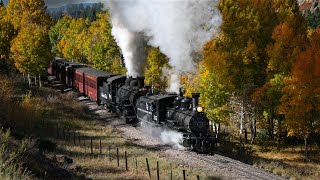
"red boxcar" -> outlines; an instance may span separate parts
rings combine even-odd
[[[82,68],[75,69],[75,72],[74,89],[87,96],[92,100],[97,102],[98,104],[100,103],[100,99],[99,86],[102,86],[103,82],[114,75],[114,74],[99,70],[87,67],[80,67]]]
[[[88,67],[86,65],[77,63],[75,62],[66,62],[65,65],[65,70],[66,74],[65,79],[65,84],[70,87],[74,87],[74,84],[73,84],[75,80],[74,78],[75,72],[76,69],[84,67]]]
[[[79,68],[75,70],[75,76],[73,85],[74,83],[74,89],[78,91],[83,94],[85,94],[84,83],[85,82],[84,79],[84,72],[88,71],[89,70],[93,68],[85,67],[81,67],[83,68]]]
[[[59,80],[61,76],[60,66],[64,63],[68,61],[64,60],[66,59],[58,58],[56,56],[55,61],[53,61],[50,67],[48,67],[52,69],[50,70],[48,68],[49,74],[50,74],[53,76],[55,76],[56,80]],[[49,72],[51,71],[51,73]]]

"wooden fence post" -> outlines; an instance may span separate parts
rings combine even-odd
[[[56,126],[57,129],[55,130],[57,130],[56,133],[58,140],[60,138],[59,135],[60,137],[59,129],[59,125]]]
[[[117,165],[119,168],[119,149],[117,147]]]
[[[69,141],[69,137],[67,136],[69,136],[68,132],[69,134],[69,130],[67,128],[65,132],[65,137],[66,141]]]
[[[74,146],[76,143],[76,132],[74,130],[73,135]]]
[[[159,162],[157,160],[157,180],[161,179],[160,178],[159,169]]]
[[[93,154],[93,141],[92,137],[90,137],[91,147],[91,154]]]
[[[100,156],[102,156],[102,148],[101,139],[99,139],[99,144]]]
[[[83,144],[85,152],[86,154],[86,140],[87,139],[83,138]]]
[[[148,160],[146,157],[147,170],[148,170],[149,177],[151,180],[151,174],[149,165]]]
[[[81,147],[81,136],[79,131],[78,133],[78,138],[79,144]]]
[[[185,170],[183,168],[183,180],[186,180]]]
[[[109,160],[111,163],[111,148],[110,144],[108,148],[109,152]]]
[[[170,164],[170,180],[174,179],[173,178],[172,164],[171,162]]]
[[[127,158],[127,152],[125,150],[125,165],[126,171],[128,171],[128,167]]]
[[[135,157],[135,161],[136,169],[136,174],[138,174],[138,166],[137,157]]]

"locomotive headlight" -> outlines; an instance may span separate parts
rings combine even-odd
[[[200,112],[204,111],[203,110],[203,108],[201,107],[197,107],[197,111]]]

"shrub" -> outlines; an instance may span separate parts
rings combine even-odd
[[[5,132],[4,134],[1,128],[0,133],[0,179],[31,179],[31,175],[30,174],[27,170],[22,170],[24,169],[16,164],[19,164],[19,160],[22,156],[26,150],[27,145],[28,147],[27,141],[23,141],[22,145],[21,146],[17,148],[13,145],[10,145],[10,131]]]

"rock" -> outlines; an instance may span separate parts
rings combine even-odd
[[[47,179],[72,179],[73,176],[71,172],[67,171],[67,170],[56,165],[53,161],[49,159],[44,155],[37,149],[34,148],[27,151],[23,159],[24,165],[25,167],[38,177],[43,177],[41,176],[46,175]]]
[[[66,157],[68,156],[62,155],[57,155],[56,154],[55,159],[58,163],[65,165],[68,165],[73,163],[73,159]]]
[[[69,158],[65,156],[64,158],[64,162],[68,164],[72,164],[73,163],[73,159]]]

